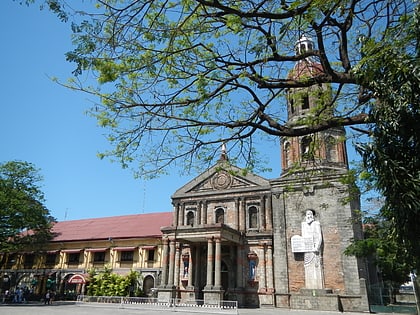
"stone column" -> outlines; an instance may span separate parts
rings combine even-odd
[[[180,207],[180,209],[178,215],[178,225],[183,226],[184,224],[185,209],[185,205],[183,202]]]
[[[241,199],[237,198],[235,200],[235,221],[236,229],[240,230],[239,229],[240,215],[239,216],[240,212],[240,200]]]
[[[198,202],[197,203],[197,210],[196,221],[197,225],[203,224],[202,223],[202,216],[201,218],[202,214],[201,215],[202,211],[202,202],[200,201]]]
[[[202,207],[202,211],[201,216],[202,214],[202,221],[201,219],[202,224],[207,224],[207,203],[205,200],[201,202],[203,203]]]
[[[236,282],[236,286],[240,288],[243,287],[244,287],[244,282],[243,267],[244,262],[243,249],[243,245],[239,245],[238,243],[237,248],[237,269]]]
[[[190,287],[192,286],[193,274],[196,268],[193,268],[193,261],[192,257],[193,253],[193,248],[194,247],[190,246],[189,260],[188,264],[188,279],[187,286]]]
[[[175,252],[175,240],[170,238],[169,243],[169,254],[168,251],[168,238],[164,242],[164,259],[170,261],[164,261],[162,265],[164,266],[162,276],[162,284],[158,290],[158,300],[166,303],[171,302],[174,297],[175,299],[176,293],[176,289],[174,286],[174,274]],[[167,268],[168,264],[170,266]]]
[[[273,275],[273,270],[272,251],[272,244],[267,244],[266,262],[267,268],[267,272],[266,276],[267,282],[267,288],[268,292],[272,293],[274,292]]]
[[[282,187],[276,187],[275,181],[273,184],[272,206],[273,226],[272,224],[273,236],[273,244],[275,244],[276,248],[273,252],[273,264],[277,267],[273,269],[274,277],[274,283],[276,295],[276,300],[275,302],[278,307],[290,308],[289,282],[288,253],[288,248],[286,232],[286,207],[287,201],[282,191]]]
[[[174,272],[175,254],[175,240],[170,240],[169,247],[169,269],[168,286],[173,286],[174,284]]]
[[[262,268],[261,269],[263,270],[260,270],[259,275],[260,276],[259,283],[260,291],[261,291],[265,292],[266,288],[266,270],[267,272],[266,263],[266,245],[264,242],[262,245],[263,249],[263,253],[260,262],[259,262]]]
[[[211,289],[213,286],[213,263],[214,259],[213,254],[213,241],[211,237],[209,237],[208,240],[208,244],[207,263],[207,273],[206,288]]]
[[[265,197],[266,207],[266,230],[272,230],[273,226],[272,219],[272,206],[271,197],[269,194],[266,199]]]
[[[182,245],[178,242],[176,242],[175,247],[175,251],[174,276],[174,284],[177,288],[179,286],[180,274],[180,247]]]
[[[260,203],[259,219],[260,223],[259,226],[259,231],[263,231],[266,229],[265,222],[265,211],[266,213],[265,204],[265,195],[261,196]]]
[[[196,246],[195,249],[195,254],[194,269],[194,285],[197,289],[199,287],[200,277],[199,270],[202,268],[199,268],[200,262],[200,254],[201,248],[198,246]]]
[[[244,198],[241,198],[240,203],[239,221],[239,230],[241,231],[245,231],[246,229],[246,203]]]
[[[215,238],[215,278],[214,285],[216,289],[220,289],[221,287],[221,239],[219,238]]]
[[[173,220],[173,226],[178,226],[178,222],[179,208],[179,203],[177,203],[174,205]]]
[[[161,286],[165,286],[167,285],[168,269],[168,246],[168,240],[169,239],[165,238],[163,240],[163,244],[162,263],[162,271],[161,282]]]

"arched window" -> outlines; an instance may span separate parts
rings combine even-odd
[[[308,44],[308,51],[312,51],[313,49],[313,45],[310,41]]]
[[[193,211],[189,211],[187,214],[187,225],[191,225],[192,227],[194,224],[194,213]]]
[[[326,157],[327,161],[332,162],[337,162],[337,150],[336,141],[333,136],[328,136],[326,139],[325,143],[326,149]]]
[[[256,206],[252,206],[248,208],[248,217],[249,227],[250,229],[254,229],[258,228],[258,210]]]
[[[306,136],[302,138],[301,143],[301,156],[302,160],[312,160],[313,158],[312,142],[312,138],[310,136]]]
[[[224,223],[224,209],[222,208],[217,208],[215,214],[215,222],[218,223]]]

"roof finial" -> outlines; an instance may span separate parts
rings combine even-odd
[[[219,160],[220,161],[227,161],[228,159],[227,153],[226,146],[225,142],[223,142],[221,148],[221,154]]]

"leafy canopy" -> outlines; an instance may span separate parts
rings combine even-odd
[[[0,230],[0,250],[3,252],[17,251],[23,248],[30,248],[34,250],[40,249],[51,237],[50,229],[54,219],[50,216],[50,212],[44,205],[44,196],[38,184],[42,179],[37,169],[31,163],[18,161],[10,161],[0,165],[0,215],[1,219]]]
[[[365,43],[363,52],[369,57],[361,64],[363,77],[366,83],[375,94],[378,101],[371,109],[370,115],[375,123],[372,127],[371,140],[358,148],[363,157],[365,166],[373,177],[377,189],[385,198],[385,202],[380,212],[383,218],[391,223],[390,234],[398,239],[401,247],[414,257],[420,257],[420,202],[420,92],[420,25],[420,12],[418,6],[405,28],[389,28],[388,41],[376,42],[369,40]],[[413,259],[414,268],[420,269],[420,263],[419,259]],[[394,38],[399,40],[390,41]]]
[[[278,137],[303,135],[337,126],[353,126],[370,121],[368,108],[374,105],[375,96],[363,73],[353,73],[370,56],[365,56],[361,48],[365,41],[392,42],[393,38],[386,41],[390,28],[404,28],[413,13],[415,4],[410,1],[329,0],[257,1],[225,1],[191,0],[169,1],[154,0],[142,1],[97,1],[95,9],[86,5],[72,11],[63,0],[47,1],[54,12],[59,12],[60,18],[71,20],[75,49],[67,54],[67,59],[76,65],[75,78],[66,84],[74,89],[85,91],[101,101],[90,110],[101,126],[110,131],[108,137],[114,149],[100,155],[116,158],[125,168],[131,165],[143,176],[155,176],[177,161],[186,169],[195,164],[212,163],[221,143],[229,142],[230,159],[252,168],[260,159],[255,148],[265,136],[276,142]],[[286,91],[324,83],[331,84],[333,96],[321,106],[334,109],[334,115],[324,119],[306,119],[302,122],[287,123]],[[310,59],[322,65],[323,71],[298,77],[289,75],[295,64]],[[303,34],[315,41],[315,49],[296,54],[294,44]],[[85,81],[93,76],[97,82]]]
[[[410,272],[413,270],[416,263],[413,258],[390,232],[392,229],[390,222],[379,215],[365,218],[364,223],[364,239],[354,241],[344,252],[348,255],[353,255],[357,257],[367,257],[373,260],[378,267],[381,273],[382,280],[395,288],[399,288],[404,283],[408,281]]]

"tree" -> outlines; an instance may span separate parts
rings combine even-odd
[[[274,140],[286,136],[301,136],[339,126],[371,136],[372,141],[360,147],[367,168],[377,179],[378,188],[387,199],[383,212],[392,224],[395,235],[412,254],[419,252],[419,236],[414,233],[420,229],[419,202],[418,124],[419,50],[419,1],[322,0],[243,1],[197,0],[164,1],[160,0],[133,1],[99,0],[95,12],[83,12],[80,21],[61,0],[46,0],[50,7],[63,21],[71,17],[75,49],[67,54],[67,59],[76,64],[75,77],[66,86],[89,93],[101,101],[90,110],[101,126],[108,128],[110,141],[114,149],[101,155],[115,157],[125,167],[133,165],[141,176],[155,176],[177,161],[187,169],[195,163],[202,167],[204,162],[212,163],[221,144],[229,142],[229,156],[232,162],[253,168],[259,160],[255,147],[264,135]],[[290,89],[310,87],[319,84],[331,84],[332,97],[321,100],[319,107],[301,120],[287,122],[287,94]],[[293,73],[294,65],[314,60],[322,71],[308,71],[298,76]],[[308,51],[295,50],[295,43],[303,36],[312,38],[316,45]],[[83,74],[93,74],[97,84],[87,85]]]
[[[377,189],[385,198],[384,205],[381,210],[381,214],[391,225],[390,233],[399,240],[400,246],[405,248],[414,258],[420,257],[420,199],[420,128],[419,124],[420,118],[420,39],[418,35],[420,31],[420,13],[417,7],[411,20],[407,24],[405,29],[389,29],[390,38],[398,38],[398,41],[390,42],[385,41],[380,43],[368,41],[364,46],[364,51],[368,57],[361,63],[363,78],[371,90],[375,92],[378,102],[371,109],[370,115],[375,123],[371,130],[371,141],[359,146],[358,150],[362,154],[365,167],[372,176]],[[412,269],[420,270],[420,259],[414,259],[415,264]]]
[[[254,167],[259,158],[255,146],[265,134],[275,141],[282,136],[299,136],[338,126],[354,126],[372,121],[368,111],[375,98],[374,91],[360,71],[356,77],[355,72],[367,57],[362,54],[362,46],[367,42],[385,42],[391,28],[404,29],[413,14],[415,3],[403,0],[389,1],[350,0],[346,1],[213,1],[203,0],[159,1],[98,1],[97,10],[89,12],[86,7],[72,13],[83,11],[80,20],[72,14],[65,15],[67,8],[63,0],[46,1],[55,12],[59,12],[62,19],[71,18],[74,37],[75,49],[67,54],[67,59],[76,64],[75,77],[67,86],[92,94],[102,101],[90,110],[101,126],[108,128],[110,141],[115,149],[100,156],[113,156],[126,167],[133,165],[140,175],[155,176],[169,165],[178,161],[187,169],[196,162],[201,168],[204,162],[213,162],[222,143],[229,142],[229,158],[245,167]],[[333,92],[331,100],[323,102],[310,118],[290,124],[286,123],[286,96],[288,89],[307,87],[324,83],[331,84]],[[297,62],[305,62],[310,57],[321,65],[323,71],[297,77],[289,74]],[[317,48],[297,55],[294,50],[296,41],[304,35],[313,39]],[[97,84],[85,85],[84,74],[92,73],[97,80]],[[334,117],[322,115],[329,108],[334,108]]]
[[[0,252],[5,253],[12,252],[24,249],[40,250],[44,243],[51,239],[51,228],[54,220],[50,215],[49,211],[44,205],[44,196],[38,184],[42,179],[37,169],[31,163],[19,161],[10,161],[0,165],[0,215],[2,219],[0,226]],[[5,261],[7,255],[3,255],[0,267]]]
[[[376,106],[372,107],[370,115],[375,123],[372,127],[371,141],[358,147],[359,151],[363,157],[364,165],[372,177],[377,189],[384,197],[384,204],[379,213],[389,223],[388,234],[402,254],[397,257],[401,260],[404,256],[413,273],[420,270],[420,236],[418,232],[420,228],[420,128],[418,123],[420,119],[420,36],[420,11],[418,6],[405,29],[389,29],[390,38],[398,38],[398,41],[377,43],[368,41],[365,46],[365,53],[369,56],[362,64],[363,79],[375,94],[378,100]],[[415,292],[417,296],[417,310],[420,311],[420,280],[418,277]]]
[[[391,233],[392,229],[390,222],[385,219],[379,214],[364,218],[364,239],[356,240],[345,250],[345,255],[353,255],[357,257],[363,257],[371,260],[379,269],[381,275],[381,279],[390,290],[391,296],[391,302],[395,302],[395,295],[402,284],[409,280],[409,275],[416,263],[413,259],[418,259],[418,257],[413,257],[398,241]]]

